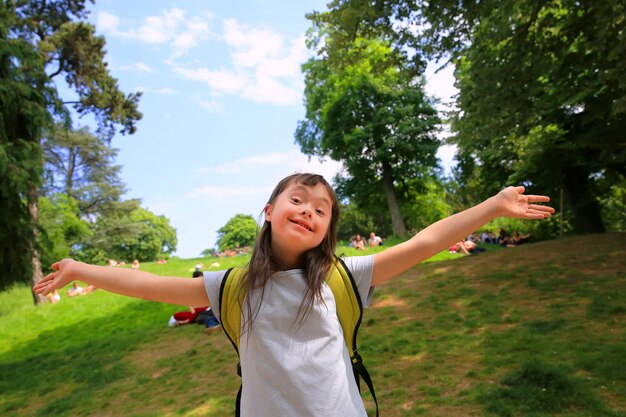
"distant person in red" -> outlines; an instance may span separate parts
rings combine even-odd
[[[177,326],[186,324],[190,323],[194,323],[199,314],[207,309],[207,306],[201,307],[197,307],[189,306],[188,311],[183,311],[174,313],[169,322],[169,326]],[[202,271],[196,270],[191,277],[195,278],[202,277],[203,275]]]

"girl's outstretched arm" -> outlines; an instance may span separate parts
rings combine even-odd
[[[525,195],[523,186],[505,188],[496,195],[469,209],[443,219],[429,226],[407,241],[374,255],[373,285],[378,285],[449,247],[477,230],[483,225],[496,217],[508,217],[526,219],[541,219],[549,217],[555,210],[551,207],[535,204],[549,201],[549,196]]]
[[[46,295],[76,280],[82,281],[95,287],[123,295],[149,300],[189,306],[208,306],[209,302],[202,278],[189,279],[160,276],[138,270],[122,268],[97,266],[75,261],[71,259],[65,259],[52,265],[53,272],[45,277],[32,288],[37,294]]]

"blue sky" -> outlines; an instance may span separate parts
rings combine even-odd
[[[308,160],[294,143],[293,135],[298,121],[304,118],[303,95],[304,86],[300,66],[310,56],[304,44],[304,34],[310,26],[304,15],[312,10],[325,10],[325,1],[304,2],[269,0],[229,2],[219,1],[146,1],[101,0],[91,7],[90,21],[96,25],[96,31],[106,37],[107,60],[112,75],[118,79],[122,92],[143,91],[140,108],[144,116],[138,125],[137,133],[130,136],[116,135],[111,145],[120,150],[117,162],[123,166],[122,177],[129,190],[125,198],[141,198],[143,207],[169,218],[178,235],[177,257],[197,257],[202,250],[215,245],[217,230],[236,214],[241,213],[258,217],[274,185],[283,177],[297,171],[312,171],[322,174],[330,181],[341,165],[333,161]],[[432,64],[427,72],[427,92],[446,101],[454,92],[451,67],[434,74]],[[444,147],[438,153],[445,168],[451,165],[454,148]]]

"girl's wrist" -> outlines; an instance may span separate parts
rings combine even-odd
[[[488,215],[489,221],[494,219],[498,217],[503,217],[504,213],[498,194],[489,198],[484,202],[486,206],[486,211]]]

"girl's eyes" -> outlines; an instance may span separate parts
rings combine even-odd
[[[297,205],[298,205],[302,203],[302,200],[298,197],[292,197],[290,198],[292,202],[293,203]],[[324,210],[320,209],[316,209],[315,211],[317,215],[324,216],[325,214]]]

